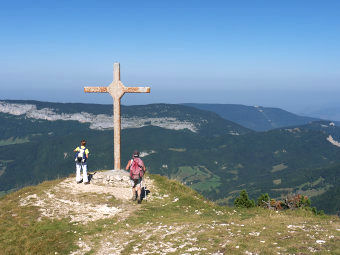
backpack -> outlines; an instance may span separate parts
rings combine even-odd
[[[83,148],[79,147],[79,152],[78,150],[75,154],[75,161],[79,163],[83,163],[86,162],[87,158],[86,157],[86,152],[85,154],[86,147]]]
[[[143,168],[142,170],[142,165],[140,163],[141,159],[137,158],[135,158],[130,161],[132,161],[130,167],[130,178],[134,180],[137,180],[143,177],[144,173]]]

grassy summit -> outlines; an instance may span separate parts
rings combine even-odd
[[[45,182],[39,185],[25,188],[7,195],[0,200],[0,254],[214,254],[311,254],[339,254],[339,240],[340,222],[337,216],[316,216],[309,212],[301,210],[277,212],[259,208],[249,209],[237,209],[219,206],[205,199],[195,191],[175,181],[156,175],[150,175],[146,182],[151,192],[147,200],[138,205],[128,200],[130,188],[109,187],[93,185],[73,185],[73,178]]]

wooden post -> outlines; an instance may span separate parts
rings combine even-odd
[[[114,169],[121,169],[120,160],[121,150],[120,152],[121,146],[121,142],[120,137],[121,137],[120,133],[121,129],[121,120],[120,109],[121,111],[120,99],[114,99],[113,109],[114,113]]]

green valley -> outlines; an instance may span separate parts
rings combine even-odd
[[[300,193],[310,196],[313,206],[328,213],[339,213],[339,197],[340,148],[326,139],[331,135],[335,139],[339,139],[340,129],[326,122],[315,122],[306,125],[272,130],[264,132],[253,132],[239,127],[237,135],[229,133],[230,127],[235,130],[239,126],[224,121],[216,115],[203,112],[204,122],[200,120],[199,110],[195,109],[192,116],[187,106],[149,105],[148,113],[157,116],[167,116],[163,109],[172,109],[172,117],[183,114],[186,121],[191,120],[199,126],[204,123],[205,127],[195,132],[185,128],[177,130],[149,125],[137,128],[127,128],[122,130],[122,166],[129,159],[133,150],[137,149],[143,153],[143,159],[151,173],[160,174],[179,181],[195,189],[207,198],[217,201],[222,204],[231,204],[239,191],[243,189],[247,190],[251,198],[256,199],[261,193],[267,193],[273,198],[281,198],[291,193]],[[59,120],[51,121],[24,117],[24,115],[15,115],[0,113],[0,140],[25,141],[25,143],[11,143],[0,147],[1,174],[0,179],[0,191],[4,192],[13,189],[68,175],[74,172],[73,150],[83,138],[87,139],[90,152],[89,167],[92,172],[98,169],[112,169],[113,163],[112,129],[97,130],[90,127],[91,123],[83,123],[73,120]],[[215,124],[215,131],[207,130]],[[63,103],[59,108],[66,107]]]

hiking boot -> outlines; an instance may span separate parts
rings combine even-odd
[[[80,181],[75,182],[78,184],[79,184],[82,182]]]
[[[141,197],[138,197],[138,201],[137,199],[139,205],[140,203],[141,205]]]
[[[84,182],[85,186],[86,185],[90,184],[90,182]]]

